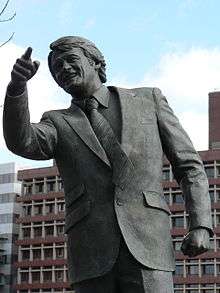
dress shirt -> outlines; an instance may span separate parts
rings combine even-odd
[[[122,125],[121,110],[120,103],[118,95],[114,92],[110,91],[106,86],[102,85],[92,96],[100,103],[98,110],[105,118],[109,123],[113,130],[119,142],[121,143],[121,135]],[[73,98],[72,103],[73,103],[77,105],[83,109],[84,102],[77,99]]]

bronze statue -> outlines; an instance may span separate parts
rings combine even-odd
[[[174,175],[182,190],[189,215],[189,231],[182,244],[182,252],[189,256],[196,256],[206,251],[209,247],[209,237],[213,234],[211,221],[210,202],[207,178],[200,158],[182,127],[159,89],[150,87],[130,89],[119,88],[112,86],[106,87],[105,59],[93,43],[81,37],[62,37],[50,45],[51,51],[48,58],[50,70],[54,79],[72,98],[71,106],[67,109],[51,111],[44,113],[39,123],[31,124],[28,109],[28,97],[26,83],[36,74],[40,62],[31,60],[32,48],[28,48],[22,57],[17,60],[12,71],[10,84],[8,85],[4,109],[4,134],[7,146],[14,153],[29,159],[44,160],[55,158],[60,174],[64,182],[66,209],[66,231],[68,238],[68,265],[70,282],[77,293],[136,293],[140,292],[157,293],[173,293],[172,274],[175,264],[170,229],[169,218],[170,212],[163,195],[162,180],[163,152],[172,165]]]

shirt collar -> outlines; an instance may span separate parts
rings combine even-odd
[[[110,93],[107,87],[103,85],[97,90],[96,90],[92,96],[93,97],[100,103],[103,107],[108,108],[109,99],[110,97]],[[83,110],[85,110],[86,102],[87,99],[79,99],[73,98],[72,100],[72,104],[76,104],[78,106]]]
[[[106,86],[102,85],[92,96],[103,106],[106,108],[108,108],[109,98],[110,94],[109,91]]]

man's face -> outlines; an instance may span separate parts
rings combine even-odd
[[[71,94],[75,92],[80,90],[84,91],[86,87],[91,86],[95,79],[99,78],[96,70],[95,69],[95,64],[91,64],[88,59],[80,48],[73,48],[70,50],[65,52],[59,53],[53,53],[52,58],[52,69],[55,77],[59,85],[67,92]]]

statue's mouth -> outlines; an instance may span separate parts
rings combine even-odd
[[[78,77],[78,73],[76,72],[71,73],[67,74],[63,77],[62,82],[67,83],[72,79],[76,77],[77,75]]]

